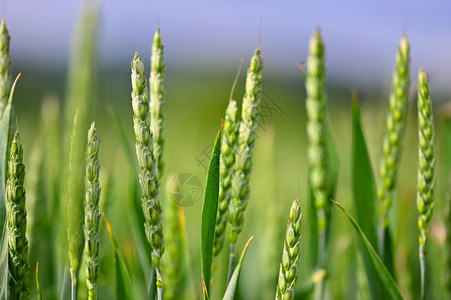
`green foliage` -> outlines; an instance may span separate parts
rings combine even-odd
[[[334,202],[346,216],[348,218],[356,232],[361,242],[362,247],[364,252],[367,257],[376,276],[376,279],[382,290],[388,295],[389,299],[404,299],[401,294],[399,288],[391,275],[377,254],[376,250],[373,247],[363,231],[355,220],[348,213],[341,205],[336,202]]]
[[[357,219],[362,230],[373,248],[378,250],[377,229],[376,194],[375,183],[369,155],[362,127],[359,104],[356,96],[352,103],[353,142],[352,145],[352,176],[353,196],[354,204],[357,215]],[[375,275],[367,259],[364,257],[365,266],[372,299],[378,299],[378,288],[374,279]]]
[[[233,272],[224,295],[223,300],[231,300],[235,299],[241,268],[248,248],[254,237],[251,237],[247,242],[244,247],[241,255],[236,267],[235,268]]]
[[[16,139],[8,172],[6,162],[9,148],[13,91],[9,91],[10,72],[9,39],[5,23],[0,24],[0,95],[3,113],[0,119],[0,193],[5,201],[6,174],[14,180],[8,181],[8,199],[23,199],[24,184],[28,192],[29,205],[25,211],[21,202],[0,201],[0,299],[24,297],[28,294],[39,299],[69,299],[72,286],[72,298],[131,299],[163,299],[163,281],[165,299],[217,299],[271,299],[275,287],[279,299],[402,299],[401,292],[413,299],[418,298],[423,285],[423,297],[443,297],[449,293],[450,259],[445,251],[450,247],[449,218],[444,221],[442,211],[443,201],[434,201],[434,167],[448,175],[451,166],[444,150],[445,165],[436,163],[432,107],[426,73],[419,71],[419,162],[417,207],[413,206],[412,149],[404,149],[406,165],[400,161],[403,136],[411,145],[417,141],[410,136],[417,128],[414,122],[406,122],[409,63],[407,38],[402,38],[399,48],[383,145],[378,140],[384,133],[376,120],[383,120],[376,104],[366,101],[361,114],[356,100],[351,111],[341,108],[341,88],[331,87],[329,94],[333,100],[326,103],[326,80],[325,47],[319,29],[312,36],[305,75],[306,116],[299,106],[298,83],[269,77],[265,86],[274,96],[262,89],[263,61],[260,48],[255,51],[248,70],[242,105],[229,97],[223,128],[219,132],[211,151],[204,151],[210,159],[205,188],[194,184],[169,188],[170,192],[192,196],[194,201],[190,207],[176,206],[165,191],[164,169],[174,173],[187,169],[196,178],[200,171],[193,168],[193,152],[205,145],[207,129],[225,113],[214,99],[222,97],[227,89],[224,78],[202,78],[168,70],[168,91],[166,104],[164,51],[159,27],[155,33],[152,51],[150,77],[146,75],[140,55],[136,54],[131,65],[131,106],[124,86],[109,84],[105,96],[117,107],[118,115],[110,108],[113,124],[105,123],[102,114],[96,114],[96,55],[98,6],[90,4],[86,7],[71,59],[63,123],[57,99],[45,99],[40,123],[27,114],[22,137],[30,155],[21,162]],[[297,191],[307,213],[301,242],[301,202],[293,201],[286,234],[279,213]],[[330,201],[336,195],[347,206],[353,201],[358,223],[340,206],[349,219],[333,218]],[[371,152],[383,146],[378,194],[373,176]],[[242,263],[252,238],[244,246],[239,234],[255,236],[257,245]],[[29,265],[39,264],[35,274],[29,274],[26,258],[25,220],[28,225]],[[415,226],[406,215],[411,215],[420,229],[421,285]],[[268,120],[268,114],[274,113],[270,104],[283,106],[281,120]],[[115,226],[114,236],[109,222],[99,225],[100,206]],[[430,228],[428,270],[425,276],[425,246]],[[8,253],[8,241],[15,241],[21,253]],[[392,202],[403,212],[386,218]],[[9,211],[20,212],[6,225],[6,202]],[[230,253],[221,253],[227,232],[230,243]],[[96,129],[90,128],[88,142],[85,137],[90,119],[96,119]],[[438,131],[437,137],[446,143],[450,136],[449,132]],[[354,248],[351,225],[361,240]],[[98,152],[97,130],[102,133],[102,152]],[[390,245],[392,232],[396,235],[396,254]],[[235,263],[237,249],[243,247],[241,258]],[[255,200],[248,207],[251,185]],[[25,163],[29,171],[26,177],[20,172]],[[22,105],[18,101],[18,119],[22,118]],[[441,178],[438,184],[442,190],[448,181]],[[119,138],[110,138],[113,125]],[[431,221],[432,210],[436,202],[436,218]],[[439,269],[448,276],[439,281]],[[108,233],[113,247],[104,242]],[[204,196],[202,211],[197,200]],[[84,246],[86,262],[80,259]],[[169,121],[163,130],[166,111]],[[340,160],[348,167],[339,170]],[[190,95],[192,88],[203,92]],[[122,75],[120,82],[130,84]],[[304,121],[308,130],[299,128]],[[80,266],[87,270],[78,275]],[[81,279],[89,284],[76,284]],[[28,142],[30,134],[37,138]],[[336,145],[332,137],[340,137]],[[443,253],[445,269],[440,259]]]
[[[201,240],[201,256],[203,291],[204,299],[208,299],[210,292],[210,284],[211,278],[214,238],[216,220],[218,205],[219,183],[219,167],[221,150],[222,132],[222,124],[215,140],[214,146],[209,165],[207,174],[204,198],[202,209]]]
[[[104,221],[112,244],[114,253],[113,260],[114,269],[115,277],[115,291],[116,299],[120,299],[129,300],[136,299],[134,296],[133,288],[130,276],[126,265],[120,250],[115,239],[112,229],[110,224],[103,214]]]

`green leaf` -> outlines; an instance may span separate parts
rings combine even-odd
[[[242,264],[248,248],[254,237],[253,236],[249,238],[249,239],[245,245],[241,255],[238,263],[233,272],[226,290],[224,295],[223,300],[233,300],[235,297],[236,290],[240,273]]]
[[[12,105],[14,93],[17,82],[20,77],[20,73],[16,78],[12,86],[8,102],[1,117],[0,126],[0,230],[1,234],[0,245],[0,299],[6,299],[8,290],[8,276],[9,272],[8,267],[8,244],[6,220],[6,203],[5,199],[6,191],[7,164],[10,140],[10,133],[12,109]]]
[[[362,246],[374,273],[379,286],[382,290],[389,298],[385,299],[404,299],[400,291],[398,286],[373,247],[363,231],[349,213],[338,203],[332,200],[331,200],[347,217],[356,231],[361,241]]]
[[[352,184],[353,199],[358,221],[371,244],[373,248],[378,249],[377,230],[377,217],[376,206],[377,196],[371,163],[367,147],[362,128],[359,104],[355,93],[354,92],[352,103],[352,152],[351,156]],[[379,298],[378,288],[374,279],[375,275],[368,260],[364,257],[364,263],[372,300]]]
[[[135,156],[132,151],[133,151],[129,145],[129,142],[123,126],[122,125],[118,115],[113,106],[109,105],[108,104],[107,109],[109,114],[113,122],[114,127],[120,143],[126,155],[128,162],[134,169],[138,169],[138,164],[137,164]],[[148,243],[146,239],[146,244],[149,244]],[[135,177],[139,177],[136,174]],[[138,186],[139,188],[139,184],[138,182]]]
[[[214,236],[217,212],[218,205],[219,183],[219,169],[222,128],[222,124],[216,138],[207,174],[204,198],[202,209],[201,240],[201,263],[204,300],[209,298],[211,275],[211,270]]]
[[[329,195],[330,199],[334,199],[337,185],[338,181],[339,167],[340,163],[339,162],[339,158],[337,149],[333,139],[330,121],[326,122],[326,129],[325,133],[326,141],[326,148],[328,155],[328,166],[329,172],[328,176],[329,188]]]
[[[116,295],[116,299],[131,299],[131,300],[135,299],[134,295],[133,290],[131,279],[124,260],[120,251],[118,247],[110,224],[104,214],[103,216],[107,230],[113,247],[114,253],[113,262],[115,273],[115,281]]]
[[[374,248],[377,249],[377,216],[376,205],[377,197],[374,178],[370,159],[362,129],[359,105],[357,99],[353,99],[352,106],[352,130],[353,134],[352,143],[352,186],[354,203],[357,215],[357,219],[363,231]]]
[[[392,276],[396,279],[394,265],[394,257],[392,239],[391,232],[389,227],[385,227],[387,228],[384,228],[384,239],[382,253],[383,261],[388,270]]]

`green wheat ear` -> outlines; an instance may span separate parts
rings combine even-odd
[[[380,173],[381,179],[378,188],[378,197],[381,202],[379,211],[380,217],[380,224],[381,234],[388,225],[388,213],[393,201],[393,192],[396,186],[396,182],[399,164],[402,150],[401,146],[405,131],[409,88],[409,62],[410,64],[409,53],[410,48],[407,37],[403,36],[399,44],[398,51],[396,58],[396,67],[393,76],[393,85],[389,100],[389,109],[386,122],[387,130],[384,136],[383,147],[383,156],[380,165]],[[383,236],[380,241],[384,241]]]
[[[11,73],[10,42],[10,36],[6,24],[5,19],[3,18],[0,25],[0,109],[1,114],[6,105],[8,100],[11,87],[10,83]]]
[[[297,267],[300,254],[301,221],[302,217],[302,213],[299,200],[295,199],[292,204],[290,211],[288,224],[287,227],[279,273],[279,277],[277,287],[275,299],[287,300],[294,299],[295,286],[297,278]]]
[[[159,180],[161,181],[164,166],[163,155],[163,147],[164,143],[163,134],[164,110],[165,103],[164,102],[164,81],[165,75],[164,52],[164,47],[161,39],[160,28],[158,28],[155,33],[152,49],[151,63],[150,88],[150,102],[151,124],[151,129],[153,133],[154,141],[154,153],[157,164],[158,175]]]
[[[95,123],[93,122],[88,132],[86,152],[85,190],[85,214],[84,223],[85,245],[86,271],[86,278],[88,290],[88,299],[93,300],[97,299],[97,281],[100,267],[99,258],[99,248],[100,244],[99,231],[99,226],[100,214],[99,207],[100,189],[99,178],[100,166],[98,157],[99,147],[100,143],[96,132]]]
[[[20,141],[20,137],[17,131],[11,143],[8,165],[8,176],[6,188],[6,200],[8,231],[8,264],[10,276],[9,285],[9,290],[11,299],[29,299],[29,282],[30,270],[28,259],[28,242],[26,237],[27,221],[27,215],[25,207],[25,200],[26,196],[24,187],[25,169],[23,162],[23,150]]]
[[[242,106],[242,119],[239,127],[238,144],[238,148],[236,152],[236,170],[233,181],[233,196],[229,205],[228,216],[231,231],[229,235],[230,247],[229,279],[232,273],[234,262],[236,255],[236,245],[238,237],[243,228],[244,218],[244,212],[247,206],[250,194],[250,178],[252,163],[252,154],[257,134],[257,130],[260,114],[260,109],[262,82],[263,60],[260,49],[256,49],[250,63],[250,66],[247,72],[245,93]]]
[[[417,193],[417,208],[419,213],[418,224],[420,233],[419,240],[419,251],[421,274],[421,297],[425,300],[425,253],[426,255],[425,245],[428,235],[428,225],[432,215],[434,203],[434,190],[435,182],[434,178],[435,158],[435,136],[431,100],[429,92],[428,75],[423,69],[420,69],[418,75],[418,111],[419,133],[419,159]]]
[[[231,99],[226,110],[223,130],[223,134],[221,146],[219,194],[218,212],[216,222],[213,252],[213,256],[217,257],[223,249],[225,238],[225,234],[227,223],[227,213],[232,195],[232,180],[235,169],[235,151],[237,148],[237,144],[239,124],[239,119],[236,101]],[[216,262],[214,262],[213,269],[217,268]]]
[[[306,100],[307,122],[308,155],[309,163],[309,179],[316,209],[318,226],[320,259],[321,263],[324,263],[327,244],[327,228],[329,224],[328,216],[330,210],[328,200],[329,193],[328,170],[328,160],[326,140],[326,119],[327,111],[326,98],[324,89],[325,83],[325,69],[324,46],[322,37],[319,29],[316,29],[310,41],[310,53],[307,62],[307,69],[305,85],[307,96]]]
[[[136,152],[140,169],[139,180],[142,192],[142,204],[145,220],[145,228],[147,239],[152,248],[152,262],[156,270],[158,293],[159,297],[162,297],[162,293],[163,285],[161,273],[162,267],[162,255],[164,251],[164,245],[162,219],[162,211],[160,203],[160,187],[158,177],[157,163],[153,151],[153,134],[150,128],[149,96],[144,67],[140,55],[136,53],[131,64],[131,74],[132,90],[131,94],[132,100],[134,130],[136,141]]]

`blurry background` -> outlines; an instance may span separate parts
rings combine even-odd
[[[116,187],[102,203],[123,244],[127,246],[127,226],[121,226],[121,217],[129,169],[105,106],[111,104],[117,111],[133,148],[130,73],[130,62],[135,51],[140,52],[149,73],[152,38],[159,19],[166,56],[166,123],[165,140],[166,183],[172,173],[192,173],[204,180],[208,159],[206,155],[224,114],[233,80],[243,58],[243,70],[234,97],[240,101],[244,90],[244,74],[254,49],[258,46],[261,20],[261,43],[265,66],[263,84],[265,105],[255,152],[252,192],[241,242],[249,235],[257,235],[243,270],[242,280],[248,287],[242,291],[247,299],[274,293],[273,277],[277,274],[284,229],[290,203],[299,193],[302,205],[306,205],[307,168],[303,77],[295,65],[306,60],[310,35],[318,25],[321,29],[325,40],[329,113],[341,165],[337,197],[338,201],[351,209],[350,178],[351,128],[350,89],[355,88],[360,96],[365,132],[374,169],[378,166],[392,74],[398,42],[403,34],[408,35],[411,45],[412,93],[399,188],[400,202],[392,217],[400,224],[395,231],[398,274],[411,274],[409,259],[410,241],[416,242],[416,219],[415,197],[417,149],[415,90],[417,69],[422,66],[431,74],[431,93],[437,112],[442,110],[451,93],[451,4],[444,1],[377,1],[362,3],[354,1],[317,1],[309,3],[298,1],[231,1],[224,3],[208,1],[105,1],[101,4],[98,37],[97,81],[95,95],[97,106],[95,114],[102,143],[101,154],[102,174],[110,173],[122,190]],[[23,73],[16,91],[16,112],[27,158],[38,127],[41,100],[50,95],[55,96],[63,103],[69,58],[82,5],[80,1],[41,1],[5,0],[2,9],[10,31],[13,74]],[[199,202],[185,209],[192,268],[196,287],[200,287],[199,243],[201,206]],[[354,235],[341,217],[336,218],[338,224],[334,252],[341,260],[331,261],[337,271],[356,258],[346,250],[353,244]],[[432,222],[431,246],[439,265],[444,232],[441,218],[446,185],[438,181],[436,217]],[[335,276],[330,281],[337,295],[347,295],[346,276]],[[399,278],[403,291],[416,288],[415,277],[406,275]],[[267,261],[273,271],[255,278],[255,271]],[[107,278],[103,278],[105,293],[109,293]],[[129,250],[129,260],[133,262],[133,249]],[[257,249],[273,249],[262,254]],[[441,128],[438,120],[438,142]],[[438,154],[443,155],[442,148],[438,147]],[[413,248],[414,260],[418,252]],[[301,279],[303,274],[301,258]]]

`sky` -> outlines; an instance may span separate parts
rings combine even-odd
[[[238,67],[240,59],[248,60],[259,43],[260,23],[262,48],[266,70],[272,70],[273,74],[282,76],[296,73],[295,64],[307,58],[309,38],[316,27],[320,27],[325,39],[328,75],[347,83],[378,81],[384,83],[389,83],[395,60],[397,45],[403,33],[408,35],[411,45],[413,79],[420,65],[431,74],[431,82],[446,89],[451,80],[451,3],[444,1],[299,1],[184,1],[102,0],[101,5],[99,39],[99,48],[102,67],[129,63],[135,51],[139,51],[143,57],[150,56],[150,44],[159,19],[166,52],[167,67],[207,68]],[[2,12],[5,17],[12,37],[11,48],[13,58],[33,65],[51,68],[66,66],[75,28],[83,1],[61,0],[3,0]]]

